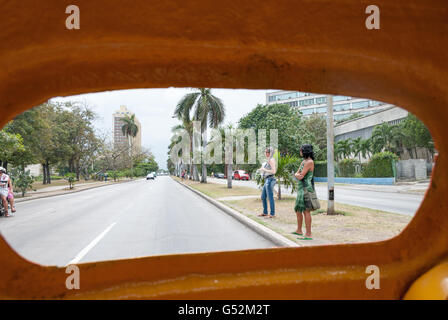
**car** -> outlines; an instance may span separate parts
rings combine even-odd
[[[250,176],[249,175],[246,171],[242,170],[235,170],[233,174],[233,179],[238,180],[250,180]]]
[[[224,179],[225,177],[226,176],[222,173],[214,173],[214,177],[220,179]]]
[[[146,177],[146,180],[152,179],[153,181],[155,179],[155,175],[153,173],[149,173]]]

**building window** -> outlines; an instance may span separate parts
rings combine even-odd
[[[316,103],[319,104],[326,103],[327,101],[326,97],[322,97],[320,98],[316,98]]]
[[[349,110],[350,108],[350,103],[345,103],[347,104],[343,104],[335,105],[333,108],[333,110],[337,112],[338,111],[342,111]]]
[[[369,106],[369,102],[367,101],[363,101],[361,102],[357,102],[352,104],[352,108],[355,109],[365,108]]]
[[[349,100],[352,98],[345,96],[334,96],[333,99],[334,102]]]
[[[370,99],[369,104],[370,106],[375,107],[373,106],[378,106],[382,104],[382,102],[371,100]]]
[[[314,108],[311,108],[307,109],[303,109],[299,111],[301,111],[303,115],[309,115],[314,113]]]
[[[304,99],[306,100],[301,100],[299,103],[300,106],[306,106],[315,104],[315,99]]]

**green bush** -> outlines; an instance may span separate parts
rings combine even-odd
[[[367,165],[362,167],[362,177],[394,177],[394,172],[393,167],[394,161],[398,160],[398,157],[394,154],[390,152],[379,152],[381,153],[374,154],[371,158]]]
[[[71,173],[67,173],[64,177],[69,183],[70,190],[71,189],[73,189],[75,180],[76,179],[76,175],[77,174],[69,172]]]
[[[13,186],[21,191],[22,197],[25,196],[26,192],[29,190],[36,190],[34,189],[33,188],[33,184],[35,180],[33,176],[31,176],[30,171],[31,170],[22,170],[18,168],[17,169],[13,169],[11,174],[11,178],[13,181]]]
[[[327,177],[327,161],[315,161],[314,166],[314,176],[317,177]]]
[[[290,172],[294,173],[298,170],[300,165],[303,160],[304,159],[299,158],[295,158],[295,159],[290,161],[285,167],[287,171],[287,172],[292,173]]]
[[[356,171],[357,166],[361,166],[359,160],[355,159],[342,159],[338,164],[338,176],[343,177],[355,177],[357,173],[357,169]]]

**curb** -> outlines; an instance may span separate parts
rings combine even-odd
[[[69,191],[65,191],[60,193],[49,195],[45,195],[33,197],[23,198],[16,198],[14,199],[16,204],[18,203],[30,201],[35,200],[52,197],[70,194],[76,193],[92,189],[118,184],[130,182],[137,181],[137,180],[129,181],[124,181],[112,184],[99,185],[90,187],[87,187],[79,190]]]
[[[197,190],[176,180],[176,179],[171,178],[175,181],[198,195],[237,220],[266,239],[281,247],[299,247],[302,246],[290,240],[270,229],[262,225],[246,216],[235,210],[219,202]]]

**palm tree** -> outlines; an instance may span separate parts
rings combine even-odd
[[[173,117],[177,117],[181,122],[182,120],[182,125],[178,125],[177,127],[173,127],[172,131],[174,132],[177,129],[184,129],[188,132],[190,139],[190,148],[193,153],[195,146],[193,136],[193,123],[190,116],[192,105],[197,97],[196,93],[192,93],[194,94],[189,94],[185,95],[177,105],[175,109]],[[190,155],[190,174],[192,174],[194,180],[197,181],[199,180],[198,170],[197,169],[196,164],[193,163],[193,159]]]
[[[353,153],[355,157],[358,157],[361,163],[362,140],[363,141],[361,137],[357,137],[351,141],[351,148]]]
[[[274,154],[277,164],[277,168],[275,176],[278,178],[278,200],[281,200],[281,184],[283,184],[286,188],[291,187],[291,193],[294,193],[297,189],[297,183],[294,177],[293,173],[288,171],[288,167],[293,163],[297,163],[299,161],[296,157],[288,155],[283,156],[282,157],[278,151]]]
[[[383,151],[387,151],[397,153],[399,145],[403,138],[403,135],[398,126],[391,125],[388,123],[384,123],[375,127],[372,133],[371,142],[374,153],[377,153]]]
[[[370,159],[371,151],[371,140],[369,139],[362,139],[360,143],[360,153],[362,156],[362,157],[366,159],[368,156]]]
[[[133,138],[135,138],[138,133],[138,127],[136,123],[135,122],[135,114],[134,114],[130,116],[132,117],[126,116],[121,119],[124,124],[123,123],[122,129],[123,135],[124,135],[128,138],[130,147],[129,153],[131,161],[131,179],[133,176],[133,160],[132,156],[133,150]]]
[[[348,158],[352,152],[352,148],[351,145],[352,143],[350,137],[349,139],[343,140],[338,141],[335,148],[338,155],[338,159],[339,159],[339,155],[341,155],[345,158]]]
[[[203,143],[203,151],[205,152],[207,144],[206,130],[208,125],[211,128],[216,128],[224,121],[225,113],[225,109],[222,100],[211,94],[211,89],[207,88],[198,88],[198,92],[187,94],[180,100],[175,110],[175,115],[179,117],[186,118],[190,118],[190,112],[194,107],[194,120],[200,121],[201,125],[201,132]],[[202,175],[201,182],[206,183],[207,173],[205,161],[202,165]]]

